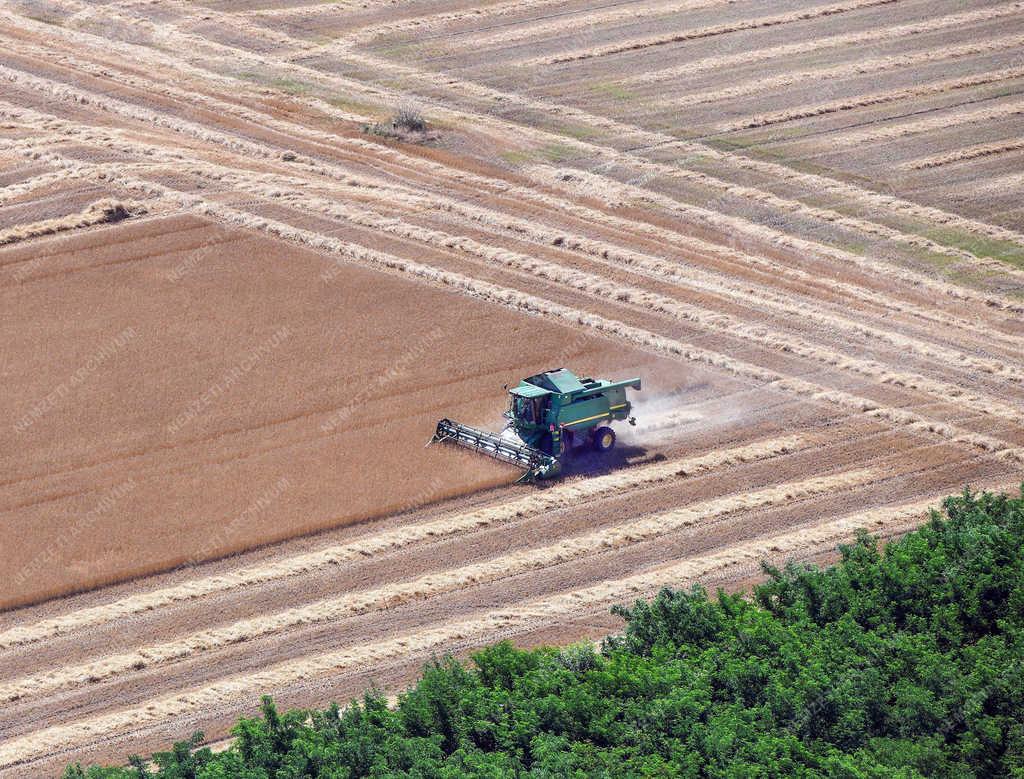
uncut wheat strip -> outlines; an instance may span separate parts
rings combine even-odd
[[[745,170],[755,170],[795,183],[808,186],[816,193],[823,191],[852,198],[877,207],[884,207],[921,218],[999,239],[1024,243],[1024,236],[1009,229],[951,214],[932,207],[924,206],[825,177],[798,172],[784,166],[711,149],[707,146],[687,143],[688,147]],[[537,101],[526,101],[532,106],[609,129],[621,134],[630,132],[657,139],[650,143],[681,144],[669,136],[658,135],[565,106]],[[402,95],[381,89],[369,89],[359,82],[334,76],[327,77],[320,71],[303,66],[293,66],[295,75],[313,76],[315,80],[352,90],[362,98],[399,100]],[[473,85],[475,93],[490,94],[492,100],[503,103],[524,98]],[[279,64],[256,58],[243,50],[218,44],[219,50],[248,58],[256,64],[266,65]],[[499,130],[505,123],[476,114],[470,117],[476,123],[484,122],[493,130]],[[435,105],[449,121],[461,121],[467,118],[466,114]],[[564,137],[518,125],[532,135],[552,140]],[[333,115],[336,109],[321,100],[313,99],[312,103],[321,111]],[[373,67],[383,67],[386,63],[378,59],[368,59],[363,63]],[[180,36],[179,44],[193,44],[195,36]],[[465,83],[446,75],[446,83],[467,87]],[[1015,11],[1024,5],[1017,1],[1010,10]],[[172,31],[165,26],[162,32],[169,37]],[[150,56],[149,50],[141,49],[141,56]],[[993,14],[1001,13],[1001,9],[988,9]],[[420,73],[407,67],[403,72]],[[27,19],[27,24],[43,25]],[[200,38],[199,44],[210,42]],[[109,13],[109,7],[104,7],[104,13]],[[573,138],[570,143],[581,144]]]
[[[1014,138],[1009,140],[978,144],[938,154],[917,158],[900,164],[899,167],[904,170],[923,170],[1016,151],[1024,150],[1024,138]]]
[[[965,110],[951,114],[904,122],[894,125],[829,134],[828,143],[830,147],[838,146],[843,147],[885,140],[893,140],[930,131],[939,131],[954,127],[981,122],[1003,119],[1024,114],[1024,100],[1016,100],[1008,103],[971,110]]]
[[[15,225],[6,229],[0,230],[0,247],[29,239],[106,223],[131,215],[145,214],[154,207],[154,203],[144,203],[136,201],[119,201],[109,198],[105,198],[92,203],[79,212],[60,217],[29,223]]]
[[[464,82],[457,82],[450,78],[446,77],[442,79],[444,85],[450,85],[454,83],[460,83],[465,87],[472,86],[474,92],[483,92],[494,95],[494,99],[503,99],[510,96],[505,93],[499,93],[495,90],[491,90],[475,85],[468,85]],[[982,302],[983,302],[989,305],[997,305],[997,299],[990,295],[988,296],[982,296]],[[363,57],[371,64],[375,63],[380,67],[390,67],[388,63],[383,62],[383,60],[375,59],[370,59]],[[717,179],[701,174],[696,174],[703,176],[707,183],[713,185],[717,182],[720,186],[724,183]],[[567,109],[563,106],[558,106],[558,110],[560,113],[576,111]],[[409,69],[401,69],[403,73],[411,71],[416,75],[423,76],[420,72]],[[914,237],[914,241],[917,243],[921,243],[923,241],[928,241],[920,237]],[[587,147],[593,150],[592,144],[585,144],[578,141],[577,144]],[[603,150],[606,155],[610,151],[604,147],[595,147],[599,150]],[[666,170],[670,172],[679,168],[664,166]],[[986,268],[990,267],[991,263],[987,261],[982,261]],[[794,207],[800,209],[804,204],[793,204]],[[987,225],[989,231],[1003,228],[995,228]],[[966,255],[969,253],[963,253],[962,250],[954,250],[958,253]],[[541,135],[546,136],[550,136],[550,133],[540,132]],[[754,163],[749,163],[745,166],[751,167]],[[592,117],[593,120],[598,122],[602,121]],[[947,218],[946,223],[953,221],[951,219]],[[880,265],[881,268],[890,267],[885,265]],[[906,271],[900,271],[905,277]],[[704,146],[700,146],[700,148],[707,149],[708,147]],[[999,270],[1006,270],[1000,266]],[[946,287],[950,289],[955,289],[950,286]],[[765,228],[758,227],[755,229],[763,229]],[[538,131],[534,131],[534,134],[538,134]],[[673,139],[669,138],[670,141],[675,142]],[[233,49],[240,52],[242,50]],[[959,222],[964,222],[962,218]],[[851,218],[847,217],[848,222]],[[645,131],[637,131],[641,133]],[[557,138],[561,136],[553,136]],[[717,155],[721,153],[713,153]],[[806,176],[806,174],[802,174],[801,175]],[[864,220],[858,220],[862,222]]]
[[[970,431],[953,424],[941,422],[911,411],[885,406],[869,399],[783,374],[716,352],[691,345],[601,316],[560,304],[526,293],[388,254],[330,236],[302,229],[289,224],[225,206],[143,181],[122,180],[123,187],[162,191],[165,198],[178,197],[194,211],[231,225],[258,230],[336,257],[339,268],[351,263],[421,280],[473,298],[546,318],[591,328],[599,334],[677,359],[702,363],[798,396],[820,401],[895,424],[918,433],[933,435],[998,456],[1008,461],[1024,463],[1024,451],[994,437]],[[50,156],[51,161],[64,159],[55,154]]]
[[[790,435],[708,452],[698,456],[626,469],[612,474],[563,482],[549,489],[498,504],[363,537],[351,543],[330,546],[317,551],[289,556],[283,559],[240,568],[226,573],[194,579],[179,584],[129,596],[109,603],[78,610],[23,626],[16,626],[0,633],[0,650],[26,645],[185,602],[313,572],[345,562],[368,559],[397,551],[422,542],[430,542],[559,509],[578,505],[584,502],[744,463],[770,459],[824,443],[812,435]]]
[[[697,92],[647,103],[652,106],[667,109],[676,109],[752,95],[762,95],[768,91],[796,85],[803,86],[812,81],[840,79],[887,72],[919,65],[953,60],[974,55],[1010,50],[1024,46],[1024,35],[1013,34],[985,41],[974,42],[957,46],[943,46],[921,51],[860,60],[835,66],[827,66],[787,72],[777,76],[756,78],[725,87]]]
[[[640,37],[608,44],[571,50],[557,54],[523,59],[515,64],[523,67],[534,67],[580,61],[650,48],[663,45],[718,36],[740,31],[772,27],[851,12],[858,10],[896,3],[900,0],[852,0],[851,2],[835,3],[787,13],[745,19],[723,24],[687,29],[671,33]]]
[[[197,207],[198,211],[227,223],[266,231],[272,235],[339,256],[340,262],[354,262],[397,274],[404,274],[448,288],[467,296],[547,318],[588,327],[603,335],[676,358],[702,363],[798,396],[825,402],[895,424],[920,433],[936,435],[947,440],[999,455],[1002,459],[1024,463],[1024,451],[994,437],[970,431],[953,424],[941,422],[911,411],[884,406],[872,400],[794,377],[790,377],[748,362],[672,339],[595,314],[565,306],[533,295],[400,258],[274,220],[211,203]]]
[[[229,625],[199,631],[177,639],[42,672],[0,684],[0,701],[9,702],[28,699],[172,662],[299,627],[334,621],[357,615],[396,608],[403,605],[554,566],[647,541],[700,523],[707,523],[740,511],[761,510],[803,499],[871,484],[887,471],[863,468],[828,476],[819,476],[777,485],[747,493],[718,498],[624,523],[612,528],[563,539],[551,545],[521,550],[462,567],[433,572],[409,581],[398,582],[239,621]]]
[[[457,250],[500,268],[507,268],[568,287],[600,300],[610,299],[691,323],[705,331],[716,332],[778,351],[816,361],[845,372],[851,372],[874,380],[931,395],[939,402],[954,398],[958,403],[977,412],[1002,418],[1017,424],[1024,424],[1024,415],[1019,408],[980,394],[968,392],[958,385],[907,372],[894,372],[881,363],[856,358],[778,331],[764,324],[749,324],[727,314],[712,311],[584,271],[545,261],[515,251],[488,246],[473,239],[407,223],[402,220],[294,191],[284,191],[276,187],[254,186],[238,181],[236,187],[245,191],[283,202],[305,213],[314,212],[445,250]]]
[[[837,34],[730,54],[718,54],[697,59],[693,61],[660,69],[645,71],[633,76],[617,79],[615,83],[623,85],[636,85],[654,83],[664,80],[726,70],[733,67],[741,67],[772,59],[788,58],[832,48],[859,46],[866,44],[897,40],[952,28],[963,28],[973,24],[995,20],[1015,15],[1024,8],[1024,2],[1012,2],[1006,4],[938,16],[921,21],[885,26],[856,32]]]
[[[721,134],[748,129],[765,127],[791,121],[895,102],[907,99],[923,97],[1000,82],[1024,76],[1024,66],[1017,66],[950,79],[945,79],[912,87],[883,91],[797,107],[769,113],[759,114],[738,120],[716,124],[711,129],[712,134]]]
[[[313,681],[351,669],[370,667],[405,657],[418,656],[460,643],[486,641],[488,636],[533,628],[619,602],[645,596],[663,586],[679,587],[732,570],[743,572],[766,558],[807,557],[848,540],[859,529],[880,532],[908,528],[942,500],[940,495],[927,499],[866,511],[814,526],[734,544],[721,550],[625,577],[499,609],[379,641],[289,660],[254,672],[238,674],[110,712],[41,730],[0,743],[0,766],[9,767],[50,754],[64,752],[129,729],[146,728],[177,717],[201,713],[231,704],[245,694],[269,692],[304,682]]]

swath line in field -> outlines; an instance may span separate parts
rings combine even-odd
[[[919,158],[902,163],[899,167],[904,170],[921,170],[944,166],[1017,151],[1024,150],[1024,138],[1016,138],[1007,140],[973,145],[951,151]]]
[[[748,19],[705,27],[688,29],[673,33],[637,38],[630,40],[523,60],[517,64],[526,67],[548,65],[579,61],[646,49],[664,45],[718,36],[740,31],[772,27],[846,13],[866,8],[892,4],[900,0],[856,0],[851,2],[812,7],[800,11]]]
[[[715,151],[705,146],[691,143],[685,145],[702,150],[707,154],[747,169],[756,169],[764,171],[767,166],[787,180],[814,185],[817,190],[823,187],[830,191],[853,194],[861,198],[873,199],[877,202],[884,200],[904,211],[920,217],[934,219],[944,224],[952,224],[973,231],[978,231],[991,236],[1007,240],[1020,240],[1024,243],[1024,236],[1020,236],[1006,229],[951,215],[933,208],[920,206],[838,182],[809,174],[802,174],[781,166]],[[525,101],[532,105],[542,106],[547,110],[555,110],[559,113],[580,114],[590,122],[601,126],[614,125],[624,131],[631,131],[653,135],[641,130],[609,120],[591,116],[579,110],[535,101]],[[995,295],[977,295],[963,288],[945,284],[946,290],[960,289],[959,297],[978,298],[987,305],[1004,306],[1006,301]],[[464,82],[458,82],[460,88],[472,86],[474,91],[486,93],[502,100],[513,99],[523,102],[522,98]],[[898,271],[891,266],[880,264],[878,270],[900,278],[908,278],[914,275],[903,271]],[[623,156],[626,164],[633,162],[639,165],[642,158],[632,155],[613,152],[605,147],[594,147],[602,149],[609,154]],[[998,267],[1003,272],[1014,273],[1015,271],[993,261],[983,260],[974,257],[987,269]],[[322,80],[339,81],[337,77],[327,76],[321,72],[309,68],[299,67],[303,72],[314,73]],[[939,246],[937,250],[956,255],[973,257],[969,252],[959,249],[951,249]],[[395,67],[391,63],[363,57],[368,63],[378,67]],[[527,127],[530,134],[545,137],[562,138]],[[576,146],[590,150],[593,145],[580,142],[572,142]],[[912,236],[913,242],[919,244],[923,241],[927,243],[933,243],[919,236]],[[448,76],[442,80],[447,87],[457,82]],[[664,136],[659,137],[681,147],[683,143]],[[424,74],[408,68],[401,68],[403,73],[408,72],[421,76]],[[930,283],[923,277],[919,277],[916,283],[920,285]],[[708,184],[714,186],[715,178],[704,176]],[[662,166],[667,171],[680,170],[671,166]],[[794,202],[793,206],[799,208],[809,208]],[[648,167],[654,163],[642,161]],[[899,233],[891,228],[886,228],[891,232]],[[230,49],[242,54],[241,50]],[[718,181],[718,187],[725,182]],[[849,222],[852,217],[845,217]]]
[[[680,65],[640,73],[634,76],[618,79],[614,83],[624,85],[653,83],[682,76],[691,76],[736,67],[741,67],[772,59],[797,56],[827,49],[893,40],[939,31],[950,28],[962,28],[972,24],[989,21],[1015,15],[1024,8],[1024,3],[1014,2],[1008,4],[945,15],[921,21],[870,29],[862,32],[847,33],[746,51],[740,53],[709,56]]]
[[[969,56],[1017,48],[1024,46],[1024,35],[1013,34],[986,41],[974,42],[957,46],[944,46],[913,53],[892,55],[857,61],[836,66],[829,66],[789,72],[776,76],[757,78],[720,88],[693,93],[654,102],[647,105],[670,109],[676,109],[753,95],[762,95],[766,92],[796,85],[803,86],[810,81],[847,78],[886,72],[920,65],[953,60]]]
[[[295,628],[387,609],[557,565],[647,541],[704,522],[712,522],[734,512],[759,510],[869,484],[885,471],[868,468],[860,468],[829,476],[818,476],[686,506],[583,535],[571,537],[543,547],[526,549],[458,568],[431,572],[410,581],[389,583],[378,588],[357,592],[239,621],[226,626],[207,629],[173,640],[48,671],[0,684],[0,701],[19,701],[169,663]]]
[[[132,201],[119,201],[107,198],[94,202],[80,212],[61,217],[29,223],[15,225],[0,231],[0,247],[20,242],[29,239],[117,221],[133,215],[143,214],[153,207],[153,203],[146,204]]]
[[[848,146],[885,140],[892,140],[934,130],[937,131],[980,122],[1004,119],[1024,114],[1024,100],[1015,100],[1008,103],[971,110],[961,111],[948,115],[930,117],[883,127],[873,127],[844,133],[830,134],[828,140],[829,146]]]
[[[889,90],[768,113],[755,115],[739,120],[717,124],[712,129],[713,134],[722,134],[742,130],[759,128],[801,119],[810,118],[909,99],[938,95],[953,91],[991,84],[1024,76],[1024,67],[1014,67],[1004,69],[893,90]]]

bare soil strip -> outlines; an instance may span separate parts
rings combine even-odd
[[[813,527],[738,544],[711,555],[686,560],[651,571],[538,600],[382,641],[286,662],[258,672],[226,678],[204,686],[175,692],[139,705],[50,728],[0,744],[0,767],[10,767],[46,754],[76,748],[130,728],[137,729],[208,708],[223,705],[247,692],[272,690],[300,680],[319,678],[361,665],[366,666],[404,655],[424,653],[463,639],[486,640],[487,636],[561,619],[584,610],[646,594],[657,587],[667,585],[680,586],[718,572],[750,565],[767,556],[800,554],[831,548],[862,527],[876,533],[889,527],[903,527],[920,517],[942,499],[938,495],[926,500],[866,511]]]

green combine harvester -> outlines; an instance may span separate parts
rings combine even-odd
[[[626,388],[641,390],[641,380],[637,378],[615,382],[578,377],[568,370],[561,368],[531,376],[508,390],[510,397],[509,409],[503,415],[509,420],[501,433],[484,431],[446,419],[439,420],[434,435],[428,443],[441,442],[454,443],[526,469],[520,481],[556,477],[561,471],[562,464],[576,446],[588,445],[602,453],[614,448],[616,436],[609,423],[623,419],[635,425],[635,420],[630,414],[632,407],[626,395]]]

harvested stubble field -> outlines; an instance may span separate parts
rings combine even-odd
[[[1021,102],[1024,3],[881,0],[754,2],[651,0],[616,5],[528,0],[362,3],[13,0],[0,9],[0,316],[2,320],[0,590],[0,774],[55,774],[68,760],[122,760],[199,728],[216,739],[265,692],[291,706],[356,696],[369,682],[396,691],[433,652],[461,653],[506,636],[525,644],[592,639],[614,629],[608,606],[693,580],[734,589],[757,576],[759,560],[821,560],[860,526],[889,537],[915,525],[938,498],[963,486],[1011,487],[1024,464],[1024,243],[1019,205],[1024,179]],[[610,461],[584,456],[567,479],[544,488],[512,485],[513,470],[470,454],[422,446],[441,415],[493,428],[503,407],[502,384],[557,364],[608,377],[644,376],[638,418]],[[401,105],[418,106],[432,128],[426,144],[365,133]]]

